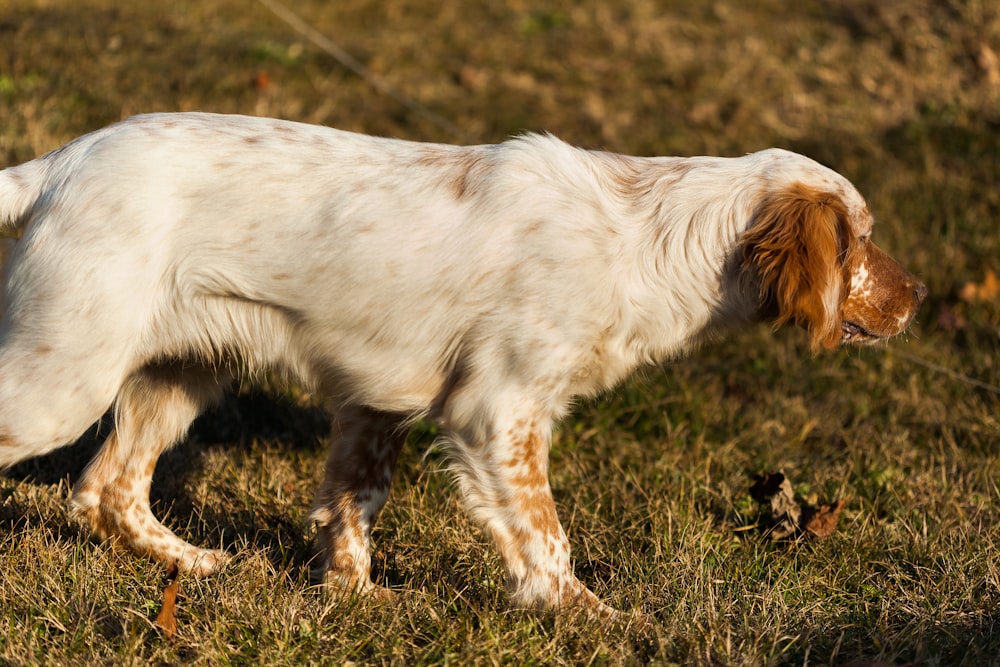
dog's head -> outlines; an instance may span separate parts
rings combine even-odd
[[[759,203],[750,226],[741,239],[743,267],[758,287],[765,311],[775,314],[777,325],[793,321],[810,331],[813,348],[833,348],[842,343],[871,343],[902,333],[911,322],[927,292],[925,286],[870,241],[872,217],[860,196],[845,179],[822,179],[822,185],[814,186],[798,181],[775,188]]]

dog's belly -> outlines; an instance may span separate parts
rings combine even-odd
[[[308,309],[297,309],[293,305],[229,295],[214,295],[183,299],[170,311],[173,317],[150,328],[142,359],[154,361],[170,358],[190,358],[231,367],[238,375],[251,377],[262,370],[276,370],[334,400],[356,402],[386,411],[409,414],[427,412],[446,386],[450,359],[447,341],[455,338],[454,332],[441,332],[441,338],[433,339],[435,326],[400,328],[392,312],[364,317],[348,307],[332,313],[317,309],[315,303]]]

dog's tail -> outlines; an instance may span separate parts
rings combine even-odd
[[[0,171],[0,235],[10,235],[19,232],[25,223],[32,208],[41,196],[45,183],[45,164],[40,160],[34,160],[23,164]]]

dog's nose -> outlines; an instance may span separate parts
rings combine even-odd
[[[927,287],[921,282],[917,282],[917,284],[913,291],[914,298],[918,307],[923,301],[926,297],[928,293]]]

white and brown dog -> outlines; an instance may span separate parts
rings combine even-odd
[[[328,397],[335,427],[326,473],[314,506],[325,583],[344,590],[387,594],[370,581],[369,533],[387,495],[397,454],[411,420],[425,416],[440,424],[466,508],[500,552],[514,604],[525,607],[607,609],[572,573],[568,541],[557,516],[547,474],[551,425],[566,413],[570,399],[610,388],[639,366],[681,354],[709,336],[763,317],[804,326],[816,347],[881,340],[905,330],[926,293],[925,287],[869,241],[873,219],[859,193],[844,177],[798,154],[772,149],[738,158],[641,158],[577,149],[549,136],[528,135],[495,145],[465,147],[412,143],[269,119],[190,113],[139,116],[85,136],[35,160],[0,172],[0,225],[23,232],[6,267],[0,335],[0,467],[70,444],[113,405],[114,429],[74,490],[72,504],[98,534],[118,539],[144,555],[205,575],[220,566],[226,555],[191,546],[162,525],[150,511],[148,495],[156,461],[237,376],[274,368]]]

